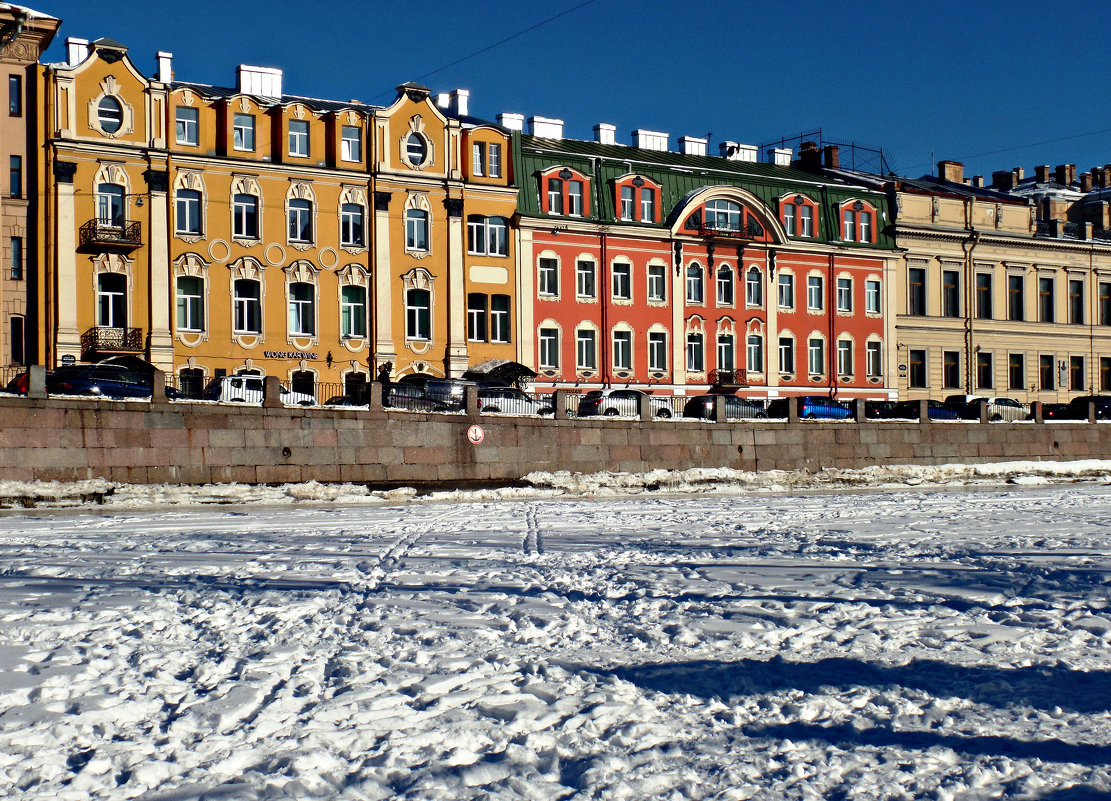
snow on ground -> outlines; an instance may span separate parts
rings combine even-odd
[[[620,477],[534,476],[538,488],[439,495],[418,504],[411,491],[375,495],[353,487],[215,488],[190,493],[86,484],[52,488],[71,508],[16,508],[0,513],[0,796],[33,799],[710,799],[1111,799],[1111,555],[1111,495],[1106,462],[1063,468],[946,466],[879,475],[773,476],[763,483],[724,473]],[[51,488],[3,485],[0,496],[41,506]],[[907,479],[933,485],[930,489],[887,486]]]

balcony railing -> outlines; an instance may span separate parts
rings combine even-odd
[[[710,371],[709,377],[711,385],[715,387],[726,388],[733,388],[747,386],[747,371],[743,369],[726,370],[722,369],[715,369]]]
[[[128,249],[138,248],[142,245],[141,223],[137,221],[125,221],[118,225],[99,219],[93,219],[81,226],[79,233],[80,246],[84,248],[97,247],[110,247]]]
[[[82,336],[81,341],[83,358],[87,359],[91,356],[104,353],[119,353],[124,352],[141,353],[145,350],[143,330],[139,328],[105,327],[94,327],[86,331]]]

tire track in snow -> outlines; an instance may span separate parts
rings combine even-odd
[[[527,529],[522,545],[522,550],[526,556],[539,555],[543,555],[544,551],[541,528],[538,519],[537,507],[534,505],[529,505],[526,509],[525,517]]]

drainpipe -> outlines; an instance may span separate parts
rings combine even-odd
[[[1095,318],[1098,308],[1093,308],[1094,304],[1090,303],[1088,314],[1089,321],[1088,325],[1089,331],[1089,394],[1095,394],[1095,377],[1099,370],[1099,366],[1096,360],[1094,349],[1094,330]],[[1094,270],[1094,243],[1091,243],[1089,249],[1089,297],[1094,300],[1098,295],[1098,283],[1095,279]]]
[[[606,268],[607,242],[606,228],[601,219],[604,195],[600,171],[600,157],[590,157],[595,194],[594,203],[594,212],[599,220],[598,227],[600,244],[597,293],[599,302],[599,358],[598,373],[605,387],[610,387],[612,379],[611,364],[609,358],[608,301],[608,282]]]
[[[831,252],[828,257],[828,267],[829,267],[827,284],[828,290],[827,310],[828,328],[828,345],[826,350],[827,360],[827,372],[829,383],[829,398],[834,399],[836,395],[837,383],[836,369],[837,347],[835,326],[836,310],[836,288],[835,255]]]

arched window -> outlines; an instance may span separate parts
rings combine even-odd
[[[762,287],[762,277],[759,269],[755,267],[751,267],[746,274],[746,304],[752,306],[763,306]]]
[[[204,374],[202,370],[198,368],[184,368],[179,371],[179,383],[178,387],[184,398],[195,399],[202,399],[204,382]]]
[[[727,265],[723,265],[718,269],[717,276],[717,304],[720,306],[732,306],[734,303],[734,284],[733,271],[731,267]]]
[[[700,304],[704,302],[703,272],[701,266],[697,264],[692,264],[687,268],[686,283],[686,298],[688,303],[695,303]]]
[[[292,374],[290,388],[292,392],[306,395],[315,396],[315,373],[307,370],[298,370]]]

